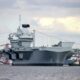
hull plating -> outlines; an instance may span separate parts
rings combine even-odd
[[[63,65],[67,57],[72,54],[70,51],[62,52],[58,52],[44,51],[35,50],[33,51],[29,51],[31,52],[24,51],[23,54],[23,58],[20,60],[19,56],[20,52],[16,54],[18,54],[18,57],[14,59],[16,60],[13,60],[13,64],[16,65],[17,64],[28,65],[26,64],[31,65],[47,65],[45,64],[50,65]],[[22,52],[21,51],[21,53],[22,53]],[[16,57],[16,56],[15,55],[15,57]]]

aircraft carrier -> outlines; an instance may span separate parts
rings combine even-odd
[[[61,42],[61,41],[56,45],[54,45],[50,47],[35,47],[35,30],[32,32],[29,31],[29,29],[30,25],[28,24],[21,24],[23,25],[19,26],[16,33],[13,33],[9,34],[9,38],[11,46],[11,48],[8,47],[8,45],[6,45],[5,49],[2,50],[3,52],[7,57],[9,59],[13,61],[12,65],[60,65],[62,66],[67,58],[71,56],[73,54],[72,49],[72,47],[74,43],[72,42]],[[33,46],[30,45],[34,44],[33,45]]]

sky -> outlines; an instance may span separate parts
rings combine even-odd
[[[80,48],[80,0],[0,0],[0,44],[3,44],[9,42],[8,39],[8,34],[14,32],[16,32],[17,27],[18,29],[19,23],[19,15],[21,15],[21,23],[27,23],[31,25],[31,29],[35,29],[36,31],[36,43],[37,47],[39,44],[39,46],[44,45],[52,45],[60,41],[62,41],[66,42],[66,41],[70,42],[74,42],[78,45],[74,46]]]

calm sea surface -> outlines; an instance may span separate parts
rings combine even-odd
[[[67,66],[62,67],[48,66],[9,66],[7,65],[3,66],[5,65],[0,65],[0,80],[80,80],[80,67],[78,66],[71,67]]]

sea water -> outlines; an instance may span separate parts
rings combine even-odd
[[[64,67],[56,66],[14,66],[4,65],[0,64],[0,80],[80,80],[80,67],[78,66],[62,66]]]

